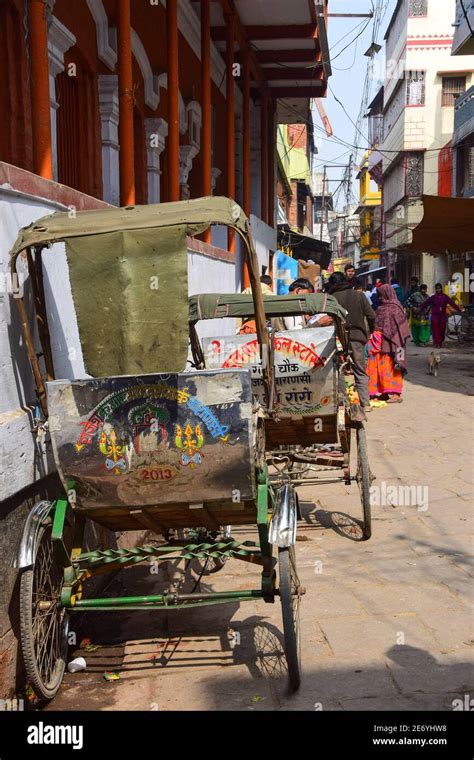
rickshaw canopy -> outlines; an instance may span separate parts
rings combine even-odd
[[[113,207],[74,212],[72,209],[44,216],[20,230],[17,238],[10,252],[12,258],[27,247],[44,245],[70,239],[116,232],[129,232],[167,227],[184,227],[188,236],[199,234],[212,224],[220,224],[230,226],[244,234],[248,231],[248,218],[237,203],[225,197],[210,196],[202,198],[184,201],[117,208]]]
[[[41,248],[60,241],[65,243],[70,283],[86,372],[95,377],[152,373],[157,367],[166,372],[178,372],[185,369],[188,349],[188,269],[186,237],[200,234],[212,224],[226,225],[235,229],[243,238],[251,261],[255,257],[248,218],[238,204],[226,197],[206,197],[198,199],[171,203],[80,211],[57,212],[41,218],[20,231],[11,253],[13,271],[17,257],[24,249]],[[57,247],[50,252],[56,256],[62,249]]]

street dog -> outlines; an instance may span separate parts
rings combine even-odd
[[[432,350],[428,357],[428,362],[429,374],[435,377],[439,376],[438,375],[438,367],[441,361],[441,357],[439,354],[435,354]]]

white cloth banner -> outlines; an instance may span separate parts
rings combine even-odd
[[[279,416],[289,418],[316,415],[331,415],[336,413],[337,405],[337,374],[335,370],[336,350],[334,327],[318,327],[320,328],[293,330],[278,332],[274,336],[274,361],[276,388],[275,410]],[[203,339],[203,349],[207,369],[226,368],[247,368],[251,370],[253,395],[256,399],[265,405],[265,399],[259,348],[256,334],[241,335],[210,338]]]

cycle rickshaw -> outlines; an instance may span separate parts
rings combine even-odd
[[[35,381],[41,418],[37,426],[49,435],[64,493],[58,500],[36,502],[25,523],[17,564],[20,569],[20,624],[22,652],[29,682],[40,699],[52,699],[60,686],[66,663],[70,617],[77,612],[148,610],[184,610],[192,607],[260,599],[270,604],[280,599],[290,688],[296,690],[300,682],[299,606],[304,591],[298,579],[294,548],[296,512],[293,483],[269,476],[269,451],[279,442],[285,424],[284,443],[315,443],[313,434],[300,438],[307,422],[295,419],[296,428],[273,412],[275,339],[267,328],[266,319],[273,314],[273,303],[264,303],[259,285],[257,260],[249,222],[239,205],[228,199],[215,197],[166,204],[51,214],[22,229],[11,252],[11,273],[19,266],[28,269],[35,319],[32,325],[23,299],[17,299],[23,335]],[[255,395],[250,369],[232,366],[206,368],[187,291],[187,235],[199,235],[213,223],[232,227],[242,240],[253,293],[244,303],[256,322],[254,357],[259,360],[260,399]],[[91,582],[99,576],[143,562],[188,561],[196,559],[218,565],[235,558],[261,566],[260,588],[202,592],[198,586],[189,594],[173,583],[156,594],[113,597],[90,593]],[[44,257],[56,257],[69,283],[76,320],[82,370],[57,352],[50,333],[61,327],[61,314],[54,310],[44,268]],[[147,528],[163,538],[158,542],[132,548],[83,548],[86,519],[117,532]],[[344,441],[343,411],[332,396],[331,421],[325,420],[319,440]],[[255,525],[259,542],[235,539],[224,526]],[[342,326],[343,311],[332,298],[327,299],[326,308]],[[298,457],[315,457],[304,446]],[[342,397],[334,379],[334,394]],[[194,360],[188,361],[189,342]]]

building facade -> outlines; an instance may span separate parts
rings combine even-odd
[[[328,220],[328,230],[330,238],[332,250],[332,260],[331,262],[333,271],[343,271],[345,264],[352,264],[357,268],[360,264],[360,251],[361,221],[358,211],[354,205],[345,209],[345,213],[330,215],[333,217]]]
[[[465,55],[454,58],[450,54],[453,41],[452,25],[455,14],[455,0],[399,0],[385,35],[386,55],[386,73],[384,87],[384,136],[380,151],[383,157],[382,161],[385,253],[383,257],[389,274],[395,274],[406,284],[413,273],[418,276],[432,288],[436,280],[445,282],[451,274],[450,269],[458,264],[445,256],[431,257],[428,252],[418,255],[404,251],[411,241],[411,230],[423,217],[421,195],[451,196],[453,165],[452,141],[454,126],[455,100],[474,83],[474,56]]]
[[[357,177],[359,181],[359,204],[357,211],[360,217],[360,262],[369,262],[374,261],[378,262],[380,255],[381,248],[380,241],[380,226],[379,221],[382,197],[381,189],[371,175],[369,169],[369,162],[370,152],[366,152],[363,158]]]
[[[366,117],[369,149],[360,168],[359,177],[359,212],[361,219],[361,265],[367,278],[371,278],[370,270],[377,270],[380,275],[380,259],[384,243],[383,204],[382,176],[383,170],[383,158],[380,148],[383,141],[383,98],[384,90],[382,85],[378,90],[368,107]]]
[[[312,171],[315,149],[312,128],[307,124],[279,124],[278,128],[277,145],[278,179],[277,197],[279,206],[281,206],[280,217],[284,214],[286,221],[292,229],[304,234],[313,234],[314,216],[314,199]]]
[[[467,197],[474,198],[474,84],[455,101],[454,130],[452,142],[453,152],[453,178],[452,195],[456,197]]]
[[[314,234],[321,240],[329,242],[330,240],[328,226],[329,220],[333,218],[334,212],[332,195],[330,191],[330,184],[325,172],[315,171],[313,175],[314,199]]]
[[[454,28],[454,34],[452,48],[452,56],[463,55],[474,55],[474,5],[472,0],[456,0]]]

